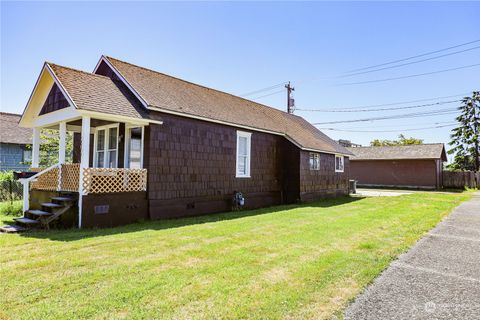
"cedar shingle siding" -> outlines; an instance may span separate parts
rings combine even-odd
[[[231,209],[231,198],[234,191],[242,191],[246,200],[246,208],[255,208],[285,203],[291,203],[299,201],[310,201],[324,197],[348,193],[348,162],[346,158],[344,173],[335,173],[334,162],[335,155],[321,153],[321,171],[309,171],[308,160],[308,152],[301,151],[284,137],[253,131],[251,143],[251,178],[236,178],[236,128],[172,115],[160,114],[164,124],[148,126],[148,142],[145,149],[145,164],[148,169],[148,194],[151,218],[156,219],[227,211]]]

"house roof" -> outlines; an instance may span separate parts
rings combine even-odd
[[[25,128],[19,127],[18,124],[22,116],[19,114],[0,112],[0,143],[23,144],[32,144],[32,129]]]
[[[148,113],[124,84],[120,81],[113,80],[108,77],[57,65],[48,62],[47,64],[53,72],[74,103],[76,108],[86,110],[116,115],[120,115],[135,118],[148,118]]]
[[[433,144],[407,145],[399,146],[384,146],[362,147],[354,147],[348,148],[354,155],[349,158],[352,160],[386,160],[419,159],[441,159],[445,162],[447,159],[443,143],[435,143]]]
[[[199,85],[148,69],[109,57],[104,57],[147,104],[151,109],[199,118],[203,120],[219,122],[235,126],[240,126],[272,132],[284,135],[303,149],[321,151],[330,153],[351,154],[348,150],[337,143],[301,117],[284,112],[277,109],[210,88]]]

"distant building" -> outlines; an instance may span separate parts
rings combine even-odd
[[[347,148],[355,155],[350,157],[350,178],[357,180],[359,186],[402,187],[406,187],[426,189],[435,189],[442,188],[443,184],[443,162],[447,160],[445,149],[442,143],[435,144],[406,145],[398,146],[358,147]]]
[[[340,139],[336,142],[339,142],[337,143],[344,147],[362,147],[360,146],[362,145],[353,143],[349,140]]]
[[[30,166],[23,163],[31,160],[31,149],[27,149],[26,146],[32,142],[32,129],[24,128],[17,126],[22,115],[9,113],[0,112],[0,171],[16,170],[19,171],[27,170]]]

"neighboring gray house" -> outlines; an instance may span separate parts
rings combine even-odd
[[[9,113],[0,112],[0,171],[17,170],[21,171],[28,170],[29,165],[22,164],[26,161],[31,161],[31,149],[27,149],[26,145],[32,143],[32,129],[19,127],[18,125],[21,115]]]

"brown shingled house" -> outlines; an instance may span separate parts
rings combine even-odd
[[[348,194],[349,151],[322,133],[304,119],[236,96],[202,86],[102,55],[93,73],[80,71],[49,63],[45,63],[20,122],[23,127],[33,128],[33,168],[38,166],[39,133],[41,128],[57,129],[60,137],[59,163],[23,181],[27,189],[31,186],[30,203],[27,195],[24,205],[27,214],[19,223],[35,224],[53,220],[73,210],[78,227],[109,226],[123,224],[144,218],[154,219],[196,215],[232,210],[232,204],[241,204],[240,195],[233,201],[234,192],[243,193],[245,208],[254,208],[300,201],[309,201],[328,196]],[[65,163],[64,139],[67,131],[74,132],[74,163]]]
[[[442,188],[442,182],[443,162],[447,160],[445,149],[443,144],[440,143],[436,144],[430,144],[395,146],[369,147],[356,147],[348,148],[354,155],[350,157],[350,178],[358,181],[359,186],[403,187],[427,189],[437,189]]]

